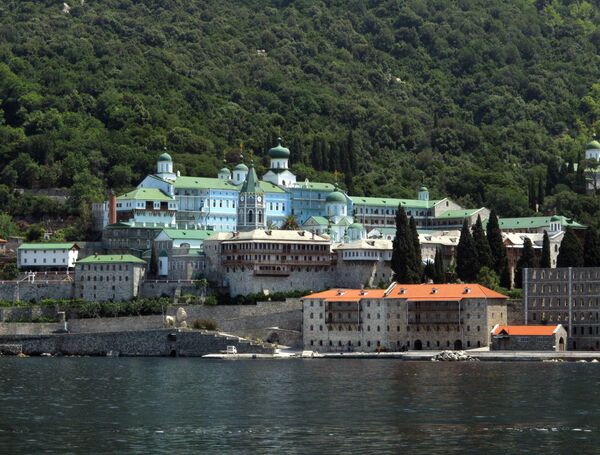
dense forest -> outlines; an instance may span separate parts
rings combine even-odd
[[[103,198],[107,189],[126,190],[153,169],[157,155],[167,148],[181,173],[213,177],[225,161],[232,164],[253,153],[262,172],[266,165],[266,151],[280,133],[292,151],[293,170],[302,178],[338,181],[354,194],[413,197],[421,180],[428,185],[433,197],[449,195],[466,205],[494,207],[502,217],[554,211],[597,226],[600,213],[600,197],[587,194],[574,164],[582,161],[585,144],[600,132],[600,3],[577,0],[332,0],[328,1],[252,0],[67,0],[71,9],[65,13],[62,0],[6,0],[0,3],[0,205],[14,219],[34,223],[56,215],[74,220],[77,228],[71,235],[80,235],[90,221],[89,203]],[[70,195],[65,204],[28,192],[15,194],[14,189],[70,188]],[[8,235],[16,228],[7,215],[0,216],[0,235]]]

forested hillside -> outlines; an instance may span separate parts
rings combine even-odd
[[[102,198],[107,188],[128,189],[153,168],[157,155],[165,148],[173,155],[177,168],[186,174],[214,176],[225,160],[236,163],[242,146],[246,156],[252,152],[265,167],[265,152],[280,133],[292,151],[293,170],[302,177],[332,181],[340,171],[339,181],[355,194],[412,197],[422,179],[435,197],[447,194],[470,206],[489,206],[505,216],[529,215],[537,204],[590,224],[598,215],[598,196],[584,196],[580,176],[567,164],[580,161],[586,143],[600,130],[600,2],[556,0],[333,0],[329,1],[69,0],[70,13],[62,13],[62,0],[4,0],[0,6],[0,204],[12,216],[38,222],[48,212],[81,217],[83,228],[89,216],[88,203]],[[38,197],[13,195],[12,188],[72,187],[72,194],[65,207]]]

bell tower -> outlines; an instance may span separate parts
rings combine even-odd
[[[244,182],[240,190],[237,209],[237,227],[238,231],[249,231],[257,229],[266,229],[266,206],[264,189],[262,189],[252,162],[251,162]]]

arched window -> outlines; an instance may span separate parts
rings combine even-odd
[[[248,221],[248,223],[252,223],[253,221],[253,215],[254,215],[252,210],[249,210],[248,213],[247,217]]]
[[[258,215],[258,223],[262,223],[263,221],[262,211],[261,213],[259,210]]]

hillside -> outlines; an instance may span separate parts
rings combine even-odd
[[[81,217],[83,229],[89,216],[88,202],[101,199],[106,188],[128,189],[153,168],[156,157],[166,146],[182,173],[213,177],[224,161],[237,162],[240,148],[261,158],[279,133],[292,150],[293,170],[303,178],[335,181],[334,170],[343,173],[339,180],[355,194],[412,197],[421,179],[431,188],[432,196],[449,195],[470,206],[495,207],[501,215],[527,215],[536,204],[595,225],[600,205],[597,197],[581,195],[581,176],[562,163],[579,161],[586,144],[600,129],[600,2],[541,0],[478,1],[474,0],[289,1],[107,0],[70,0],[71,13],[62,13],[62,0],[9,0],[0,3],[0,203],[12,216],[37,221],[49,212]],[[69,187],[73,193],[64,208],[33,197],[12,195],[11,188]]]

